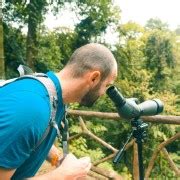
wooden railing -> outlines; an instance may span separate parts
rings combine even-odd
[[[96,162],[93,162],[93,165],[89,174],[91,176],[95,178],[96,179],[122,179],[120,175],[113,171],[105,170],[101,168],[97,167],[97,165],[110,159],[114,157],[118,150],[98,137],[89,130],[86,126],[84,122],[83,117],[93,117],[104,118],[114,120],[121,120],[121,119],[117,113],[112,113],[98,112],[88,111],[72,110],[68,110],[68,114],[71,115],[78,117],[82,132],[73,136],[69,138],[69,142],[76,138],[83,135],[87,135],[108,149],[112,151],[112,154]],[[148,166],[145,171],[145,178],[147,179],[149,178],[151,173],[154,166],[154,163],[159,153],[161,152],[166,156],[164,156],[167,160],[171,169],[175,172],[176,176],[176,177],[180,177],[180,171],[176,165],[171,158],[166,149],[166,146],[174,141],[178,139],[180,139],[180,133],[178,133],[173,136],[160,144],[158,146],[154,151],[152,156],[149,162]],[[180,125],[180,116],[169,116],[157,115],[155,116],[149,116],[141,117],[141,119],[145,122],[157,123]],[[139,177],[138,161],[137,154],[137,146],[134,139],[133,139],[126,145],[125,150],[126,150],[132,146],[133,146],[134,150],[133,157],[133,179],[137,180]],[[96,172],[99,175],[95,175]],[[95,172],[95,173],[92,173],[92,171]]]

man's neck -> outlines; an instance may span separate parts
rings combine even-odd
[[[85,87],[85,83],[82,78],[71,78],[73,77],[69,75],[72,74],[66,70],[59,71],[61,72],[56,73],[56,75],[59,80],[61,84],[62,92],[63,103],[66,104],[76,102],[80,102],[80,99],[83,93]]]

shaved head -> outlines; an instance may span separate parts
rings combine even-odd
[[[100,44],[95,43],[91,43],[86,45],[85,45],[77,49],[72,55],[66,66],[72,68],[72,73],[73,77],[79,77],[83,76],[86,72],[93,70],[99,70],[101,73],[101,80],[107,79],[106,78],[107,76],[112,73],[112,72],[117,65],[116,61],[113,55],[109,49],[104,46]]]

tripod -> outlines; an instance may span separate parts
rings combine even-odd
[[[148,124],[143,122],[139,117],[138,118],[134,118],[131,122],[132,128],[133,129],[127,139],[124,145],[123,146],[118,152],[115,157],[113,161],[113,163],[117,164],[119,162],[123,155],[124,150],[127,144],[130,140],[132,137],[136,138],[136,142],[138,147],[138,154],[139,170],[139,179],[142,180],[144,179],[144,169],[143,164],[142,151],[142,147],[143,139],[146,135],[146,131],[145,130],[148,126]]]

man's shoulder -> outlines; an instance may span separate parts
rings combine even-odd
[[[50,115],[50,106],[48,100],[48,98],[45,98],[34,92],[29,90],[23,91],[25,90],[19,91],[21,90],[5,95],[1,98],[0,105],[0,112],[5,112],[6,114],[7,115],[0,119],[0,121],[15,123],[23,126],[24,123],[30,123],[37,122],[38,124],[43,123],[43,122],[48,120]]]
[[[31,78],[25,78],[23,79],[18,79],[0,88],[0,95],[4,94],[3,93],[7,94],[8,93],[12,93],[12,91],[15,95],[16,93],[16,92],[20,91],[24,91],[25,94],[27,90],[28,91],[35,92],[38,94],[47,95],[47,93],[46,89],[43,84],[39,81],[35,79]]]

